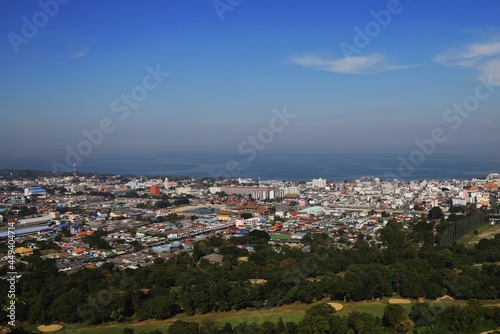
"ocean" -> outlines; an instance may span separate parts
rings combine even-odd
[[[260,153],[252,161],[246,161],[247,156],[236,156],[218,154],[174,155],[163,155],[147,154],[137,155],[93,156],[85,157],[77,167],[77,171],[116,174],[132,174],[142,176],[162,175],[167,176],[216,177],[247,178],[267,180],[271,179],[290,180],[310,180],[316,178],[322,178],[333,181],[350,180],[366,176],[378,177],[382,179],[416,180],[425,179],[443,180],[448,179],[467,179],[486,176],[487,174],[500,172],[500,157],[492,156],[433,155],[428,157],[414,157],[410,160],[408,154],[390,154],[318,153],[306,153],[268,154]],[[0,168],[53,170],[52,164],[54,160],[43,158],[41,159],[22,159],[0,162]],[[72,170],[72,165],[67,169]],[[64,163],[62,159],[58,162]]]

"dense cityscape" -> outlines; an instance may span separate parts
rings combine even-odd
[[[2,252],[0,256],[3,276],[7,282],[14,272],[18,280],[32,276],[34,261],[45,261],[46,269],[58,275],[79,275],[83,272],[101,270],[117,272],[174,263],[186,255],[200,266],[223,266],[254,262],[260,253],[269,248],[276,254],[294,250],[306,256],[313,256],[320,245],[336,252],[348,254],[370,249],[387,252],[394,246],[388,231],[397,227],[401,237],[415,242],[414,252],[421,252],[428,247],[440,249],[456,246],[456,242],[466,234],[478,234],[478,228],[489,226],[488,233],[464,246],[476,248],[479,240],[498,239],[500,229],[496,228],[500,220],[499,174],[495,173],[468,180],[437,180],[391,181],[370,177],[333,183],[322,178],[299,182],[272,180],[172,177],[139,177],[131,175],[54,174],[46,172],[2,170],[0,181]],[[364,292],[346,291],[329,292],[331,299],[351,300],[378,299],[393,294],[374,290],[366,295],[366,282],[362,284]],[[440,298],[444,293],[459,299],[464,297],[449,287],[445,290],[412,292],[405,287],[395,290],[399,296],[424,299]],[[247,274],[246,285],[263,286],[270,284],[269,274],[263,269]],[[324,273],[315,269],[309,273],[296,272],[297,279],[326,280]],[[200,312],[240,309],[246,304],[204,309],[194,306]],[[166,316],[141,316],[139,309],[134,317],[165,319],[181,311],[174,307]],[[322,301],[325,290],[317,297],[296,297],[301,302]],[[487,256],[485,262],[499,261],[497,247],[495,252]],[[268,300],[259,307],[292,302],[294,297],[289,302]],[[57,321],[72,322],[79,318],[56,316]],[[353,268],[337,265],[343,276]],[[285,257],[280,267],[287,263],[299,263],[295,258],[289,259]],[[497,293],[475,298],[496,299]],[[49,316],[39,314],[36,323]],[[105,317],[90,323],[113,320]],[[189,314],[188,307],[182,304],[181,308]],[[127,318],[123,313],[121,321]]]
[[[292,244],[296,247],[304,247],[301,241],[307,233],[326,233],[338,248],[351,247],[360,235],[378,245],[378,231],[392,219],[405,224],[420,218],[433,208],[440,208],[446,218],[452,215],[453,222],[461,219],[459,208],[471,206],[497,213],[500,202],[498,186],[500,179],[499,174],[490,174],[484,179],[437,181],[428,180],[414,181],[383,181],[369,176],[358,180],[332,183],[320,178],[307,182],[286,182],[275,180],[260,181],[248,179],[224,180],[183,178],[170,181],[166,178],[142,178],[112,175],[101,176],[27,177],[16,179],[5,175],[1,180],[2,220],[16,223],[16,244],[28,246],[15,248],[16,254],[27,255],[37,250],[36,243],[53,244],[60,250],[45,257],[56,259],[59,271],[71,271],[102,264],[110,260],[120,268],[134,268],[151,263],[157,256],[166,260],[183,250],[192,250],[193,243],[213,235],[219,235],[226,239],[236,236],[242,236],[255,229],[267,232],[272,242]],[[85,240],[96,233],[103,240],[90,244]],[[7,225],[2,224],[0,237],[7,238]],[[253,245],[241,245],[251,251]]]

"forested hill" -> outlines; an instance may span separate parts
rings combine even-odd
[[[166,319],[182,311],[187,314],[230,311],[251,308],[255,309],[298,302],[309,303],[327,298],[344,301],[372,300],[397,293],[402,297],[434,299],[447,294],[456,299],[500,299],[500,234],[489,240],[484,239],[471,248],[455,244],[445,247],[435,246],[432,236],[435,223],[424,221],[414,221],[408,230],[392,219],[380,232],[381,248],[360,239],[349,249],[341,250],[330,246],[330,240],[326,234],[307,235],[304,239],[308,247],[302,249],[269,243],[269,235],[262,231],[252,231],[244,237],[237,237],[227,240],[215,237],[196,243],[191,253],[184,252],[175,258],[165,262],[157,258],[154,264],[133,270],[116,271],[109,262],[96,269],[85,269],[70,275],[58,272],[52,260],[43,260],[36,254],[25,258],[18,271],[24,273],[17,284],[17,296],[23,302],[17,304],[17,319],[31,323],[49,323],[54,322],[94,324],[129,320]],[[499,308],[490,308],[487,316],[483,315],[481,319],[489,319],[500,325]],[[222,263],[211,263],[201,257],[216,252],[224,257]],[[250,253],[239,245],[254,244],[255,252]],[[7,292],[7,282],[2,279],[0,289]],[[442,313],[447,317],[455,317],[459,314]],[[5,312],[1,310],[0,319],[6,319]]]

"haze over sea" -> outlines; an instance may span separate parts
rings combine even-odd
[[[122,155],[90,156],[84,159],[77,167],[78,172],[91,172],[115,174],[131,174],[145,176],[157,175],[188,176],[200,178],[210,176],[214,177],[251,178],[291,180],[309,180],[315,178],[323,178],[334,181],[355,179],[364,176],[371,176],[392,180],[396,175],[399,180],[442,179],[466,179],[485,176],[490,173],[500,173],[500,156],[496,155],[434,155],[429,157],[419,166],[401,163],[400,156],[407,160],[409,154],[383,154],[367,153],[363,154],[345,153],[299,153],[271,154],[262,152],[251,162],[245,162],[246,156],[236,155],[210,154],[173,155],[165,154]],[[27,158],[18,159],[0,163],[0,168],[10,168],[51,170],[52,159],[46,158],[31,159]],[[239,172],[230,170],[236,167],[226,168],[229,161],[233,166],[236,162],[241,168]]]

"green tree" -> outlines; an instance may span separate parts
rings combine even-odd
[[[251,213],[243,212],[245,213],[241,213],[240,216],[244,219],[248,219],[253,217],[253,214]]]
[[[89,235],[84,238],[85,242],[89,243],[90,247],[98,249],[105,249],[109,250],[112,249],[111,245],[106,241],[101,238],[107,235],[108,234],[104,231],[98,231],[93,234]]]
[[[314,306],[307,310],[303,320],[298,325],[298,334],[304,334],[315,333],[320,334],[325,333],[337,333],[342,334],[346,333],[348,329],[347,324],[344,319],[336,315],[335,314],[335,309],[326,303],[322,303]]]
[[[169,318],[175,315],[179,311],[177,305],[169,297],[165,296],[158,296],[146,300],[142,304],[137,311],[137,316],[139,320],[154,319],[161,320]]]
[[[212,319],[203,319],[201,323],[199,330],[199,334],[217,334],[220,332],[221,328],[220,324],[215,321]]]
[[[445,327],[448,331],[461,333],[468,332],[471,321],[470,317],[465,309],[456,305],[452,305],[451,307],[445,309],[440,315],[439,319],[440,325]]]
[[[428,213],[428,219],[431,220],[439,220],[443,218],[444,218],[444,214],[441,208],[439,207],[432,207]]]
[[[397,259],[397,256],[400,252],[397,250],[404,248],[406,245],[406,235],[403,231],[402,224],[398,223],[397,221],[392,219],[387,224],[384,228],[380,230],[380,239],[384,244],[388,246],[389,250],[392,250],[392,252],[386,252],[386,256],[389,255],[394,255]]]
[[[60,321],[70,323],[78,322],[80,320],[78,316],[78,312],[74,311],[85,301],[85,297],[81,290],[74,288],[69,291],[61,294],[54,300],[52,302],[50,306],[48,311],[50,316],[54,319]]]
[[[248,242],[253,243],[267,243],[270,239],[270,237],[268,233],[262,230],[252,230],[248,235]]]
[[[177,320],[169,327],[168,334],[199,334],[199,325],[198,323],[190,322],[186,322],[178,320]]]
[[[287,330],[285,325],[281,317],[280,317],[276,326],[276,328],[279,334],[287,334]]]
[[[428,303],[417,303],[412,306],[410,315],[410,319],[414,322],[416,326],[422,327],[426,327],[431,325],[435,323],[440,310],[439,308],[433,307]]]
[[[386,306],[384,310],[384,314],[382,320],[382,324],[388,327],[394,328],[395,324],[396,324],[404,319],[405,314],[405,310],[402,306],[395,304],[390,304]]]
[[[349,328],[353,330],[357,334],[375,334],[384,333],[383,329],[380,325],[380,319],[373,316],[373,315],[366,313],[361,313],[357,311],[352,311],[347,318],[347,323]]]
[[[21,326],[22,327],[15,327],[11,328],[8,332],[10,334],[33,334],[34,332],[29,331],[25,329]]]
[[[298,328],[297,324],[294,322],[287,322],[286,325],[287,334],[298,334],[299,331]]]
[[[264,321],[264,322],[260,324],[258,334],[279,334],[275,323],[268,321]]]
[[[234,334],[234,332],[231,324],[227,322],[226,322],[222,328],[219,332],[219,334]]]
[[[350,289],[351,297],[355,301],[367,299],[372,299],[392,294],[392,288],[388,279],[388,273],[387,268],[380,264],[375,263],[363,265],[356,264],[350,265],[346,270],[344,278]]]
[[[404,333],[413,332],[414,324],[405,312],[405,309],[401,305],[393,304],[389,304],[384,310],[384,314],[382,320],[382,324],[386,326],[394,329],[399,332],[406,332]]]

